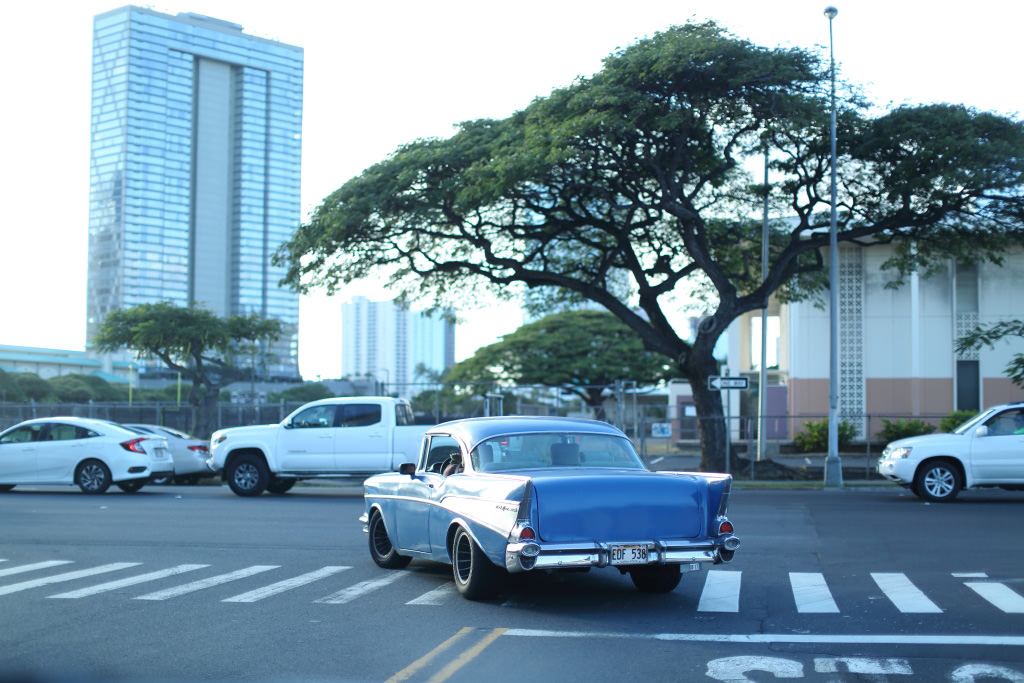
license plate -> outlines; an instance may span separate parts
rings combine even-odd
[[[649,563],[648,554],[648,549],[646,545],[614,545],[610,547],[611,555],[611,565],[624,565],[645,564]]]

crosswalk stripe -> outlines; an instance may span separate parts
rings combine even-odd
[[[739,612],[739,596],[742,571],[732,571],[709,570],[706,579],[698,605],[698,611],[705,612]]]
[[[46,568],[73,563],[69,560],[54,560],[40,562],[24,565],[15,566],[0,570],[0,577],[13,575]]]
[[[345,604],[373,591],[388,585],[407,575],[407,572],[392,571],[381,578],[362,582],[349,587],[326,597],[315,600],[314,603],[329,604]]]
[[[871,573],[872,578],[887,597],[902,613],[941,613],[942,609],[933,602],[902,573]]]
[[[251,603],[321,579],[339,572],[353,568],[349,566],[327,566],[318,570],[310,572],[232,597],[222,600],[222,602],[245,603]]]
[[[74,571],[0,587],[0,595],[5,595],[49,584],[63,582],[114,571],[140,565],[136,562],[122,562],[104,565],[87,569]]]
[[[126,578],[51,596],[48,598],[59,599],[76,599],[135,585],[207,567],[207,564],[184,564],[179,566]]]
[[[457,591],[454,583],[446,583],[436,588],[427,592],[416,598],[405,603],[408,605],[429,605],[434,606],[443,604],[449,597],[454,595]]]
[[[987,601],[1004,612],[1017,614],[1024,613],[1024,598],[1004,584],[992,582],[965,582],[966,586],[970,588]]]
[[[797,611],[801,613],[839,613],[838,608],[825,581],[823,574],[819,573],[809,573],[791,572],[789,576]]]
[[[244,578],[274,569],[279,568],[279,565],[255,565],[247,568],[170,588],[134,598],[138,600],[165,600]]]

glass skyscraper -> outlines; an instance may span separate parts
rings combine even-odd
[[[92,98],[87,336],[90,343],[105,315],[115,309],[166,301],[185,307],[194,302],[221,316],[256,313],[283,321],[286,334],[257,361],[266,375],[297,376],[298,294],[278,286],[284,270],[269,263],[272,253],[299,225],[303,52],[299,47],[244,34],[240,25],[191,13],[173,16],[131,6],[97,15],[94,20]]]

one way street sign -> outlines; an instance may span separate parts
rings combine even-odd
[[[712,391],[734,389],[745,390],[749,388],[749,379],[746,377],[733,377],[709,376],[707,381],[708,389]]]

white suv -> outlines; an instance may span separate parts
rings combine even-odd
[[[878,472],[886,478],[908,488],[926,501],[945,502],[952,501],[963,488],[994,486],[1012,490],[1024,490],[1024,402],[996,406],[983,411],[958,427],[951,433],[925,435],[897,440],[887,445],[877,465]]]

